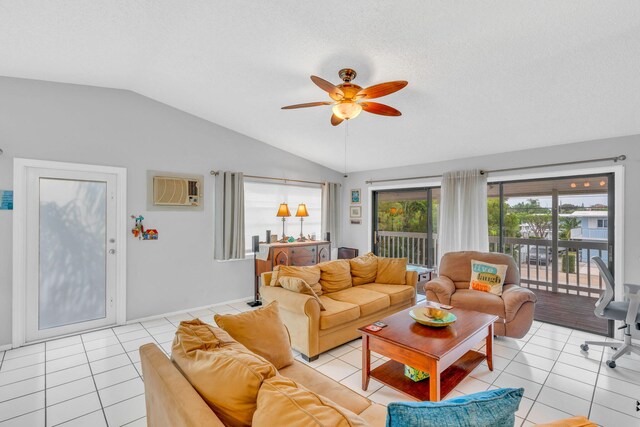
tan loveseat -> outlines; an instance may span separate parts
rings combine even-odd
[[[265,304],[275,300],[279,302],[280,316],[290,332],[292,347],[302,353],[305,360],[314,360],[321,353],[362,336],[357,329],[388,316],[396,312],[415,305],[416,301],[415,287],[417,282],[417,272],[407,271],[405,266],[402,284],[390,284],[373,280],[369,283],[350,285],[346,288],[335,292],[324,292],[319,298],[326,310],[321,310],[317,300],[311,295],[293,292],[278,286],[271,286],[272,272],[263,273],[260,294]],[[321,264],[320,269],[329,263],[356,262],[353,260],[336,260]],[[364,259],[369,255],[357,258]]]
[[[468,251],[447,253],[442,257],[439,268],[439,276],[425,284],[427,300],[433,301],[457,307],[470,309],[499,316],[499,320],[494,324],[494,331],[495,335],[522,338],[529,330],[533,322],[535,305],[538,297],[530,290],[519,286],[520,280],[519,270],[513,258],[505,254]],[[508,266],[504,283],[502,296],[470,289],[471,267],[472,260]]]
[[[147,417],[147,425],[155,427],[221,427],[225,425],[216,415],[171,360],[154,344],[145,344],[140,349],[140,353],[144,380]],[[386,420],[386,408],[371,401],[298,361],[278,371],[279,374],[293,380],[313,392],[320,394],[363,418],[369,425],[383,427]],[[279,420],[274,420],[274,425],[281,425]]]

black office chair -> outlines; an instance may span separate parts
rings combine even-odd
[[[593,260],[599,269],[606,286],[606,290],[597,301],[595,305],[595,315],[600,318],[622,321],[626,322],[620,329],[625,329],[623,342],[617,341],[600,342],[596,341],[586,341],[581,346],[582,351],[588,351],[590,345],[610,347],[617,351],[613,355],[606,363],[611,369],[616,367],[616,360],[625,354],[629,354],[634,353],[640,356],[640,346],[632,344],[631,327],[633,325],[640,330],[640,285],[626,284],[624,286],[625,301],[613,301],[614,295],[614,280],[611,273],[602,259],[594,256]]]

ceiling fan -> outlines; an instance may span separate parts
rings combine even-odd
[[[332,105],[332,111],[331,124],[335,127],[345,120],[349,120],[358,116],[362,110],[375,114],[387,116],[400,116],[401,112],[394,108],[380,103],[370,102],[367,100],[385,96],[400,90],[406,86],[409,82],[401,80],[383,83],[363,88],[350,82],[355,79],[357,72],[352,69],[346,68],[340,70],[338,74],[343,81],[343,83],[335,85],[317,76],[310,76],[311,80],[319,87],[328,93],[333,102],[315,102],[293,105],[282,107],[282,109],[293,109],[327,105]]]

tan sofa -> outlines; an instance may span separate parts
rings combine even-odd
[[[260,294],[265,304],[277,300],[279,304],[280,316],[290,332],[292,347],[300,352],[305,360],[314,360],[322,353],[361,336],[357,329],[416,304],[415,287],[418,279],[416,271],[407,271],[405,277],[405,285],[378,283],[370,283],[353,286],[336,292],[324,293],[319,297],[326,310],[322,311],[317,301],[313,296],[293,292],[280,287],[270,286],[272,272],[262,273]]]
[[[426,284],[425,288],[427,299],[456,307],[465,308],[499,316],[499,320],[494,324],[494,333],[499,336],[506,336],[516,338],[522,338],[528,332],[533,322],[535,305],[538,297],[530,290],[519,286],[520,280],[519,270],[513,258],[505,254],[468,251],[447,253],[442,257],[439,268],[439,276]],[[490,293],[469,289],[471,273],[471,259],[490,263],[508,265],[501,297]]]
[[[154,344],[146,344],[139,348],[144,379],[147,425],[155,427],[224,427],[225,425],[201,397],[171,360]],[[358,415],[370,425],[376,427],[386,426],[387,408],[373,402],[300,362],[296,361],[292,365],[278,371],[280,375],[286,376],[310,390],[327,398]],[[575,417],[538,426],[548,427],[596,427],[584,417]],[[280,425],[278,420],[274,420],[274,425]]]
[[[147,344],[140,347],[140,352],[144,382],[148,426],[159,427],[206,427],[225,426],[183,375],[174,363],[154,344]],[[327,398],[358,415],[370,425],[382,427],[386,421],[386,408],[371,401],[298,361],[294,361],[293,365],[288,366],[278,371],[278,373]],[[274,425],[278,425],[278,420],[274,420]]]

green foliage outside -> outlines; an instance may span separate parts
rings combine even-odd
[[[378,215],[378,230],[383,231],[419,232],[422,233],[427,233],[427,200],[419,200],[417,201],[387,202],[379,202]]]
[[[576,271],[576,255],[578,255],[574,252],[565,252],[562,257],[562,272],[567,273],[575,273]]]
[[[580,227],[581,221],[574,217],[561,217],[559,220],[559,240],[569,240],[571,235],[571,229],[578,228]]]

